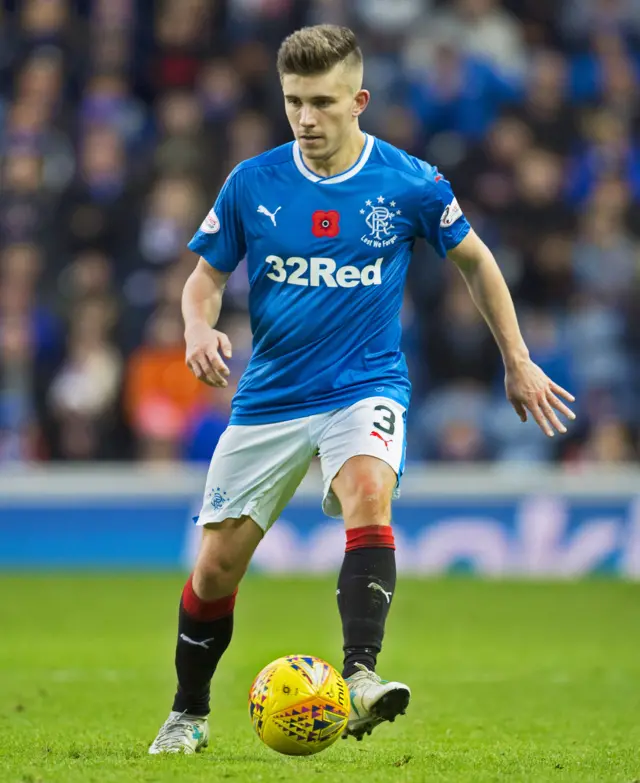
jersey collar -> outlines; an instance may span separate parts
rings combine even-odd
[[[372,135],[365,133],[365,143],[358,159],[349,169],[334,176],[323,178],[311,171],[305,164],[297,140],[293,145],[293,159],[296,166],[300,173],[306,178],[312,182],[324,185],[338,184],[347,180],[357,175],[367,162],[373,149],[374,139]]]

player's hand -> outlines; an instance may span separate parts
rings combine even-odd
[[[575,420],[575,414],[558,398],[561,397],[570,402],[575,400],[574,396],[554,382],[531,360],[527,359],[507,368],[505,379],[505,385],[507,398],[512,405],[523,422],[527,422],[527,412],[529,412],[545,434],[552,438],[554,434],[554,429],[561,433],[566,433],[566,428],[557,415],[556,410],[571,420]]]
[[[198,379],[213,387],[226,387],[228,384],[226,379],[230,373],[229,369],[222,359],[221,354],[226,358],[232,358],[232,347],[229,339],[225,333],[211,329],[207,324],[197,324],[185,330],[186,354],[186,364]]]

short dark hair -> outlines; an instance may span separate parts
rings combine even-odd
[[[328,71],[339,63],[347,61],[351,64],[362,64],[362,53],[353,31],[347,27],[326,24],[301,28],[286,38],[280,46],[277,57],[277,68],[281,77],[285,74],[294,74],[303,76],[319,74]]]

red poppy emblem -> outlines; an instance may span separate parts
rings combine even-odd
[[[312,214],[312,231],[315,237],[334,237],[338,235],[339,231],[339,224],[340,216],[337,210],[322,211],[318,210]]]

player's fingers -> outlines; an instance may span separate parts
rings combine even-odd
[[[219,344],[223,354],[227,358],[232,358],[232,347],[231,342],[226,334],[222,333],[219,333]]]
[[[203,361],[193,357],[188,364],[197,378],[207,384],[214,387],[225,387],[227,384],[226,380],[209,365],[205,365]]]
[[[570,420],[575,420],[576,414],[567,406],[552,393],[554,392],[548,391],[547,397],[551,405]]]
[[[540,406],[543,413],[546,418],[557,431],[563,434],[567,431],[565,426],[559,419],[556,413],[549,403],[546,397],[540,401]]]
[[[553,437],[554,435],[553,430],[543,414],[543,413],[536,399],[532,402],[527,404],[527,406],[537,424],[548,437]]]
[[[205,372],[208,377],[213,378],[222,377],[221,369],[218,365],[223,365],[217,354],[218,352],[205,349],[200,349],[195,353],[194,358],[199,364]]]
[[[554,392],[570,402],[574,402],[575,398],[572,394],[554,382],[550,380],[550,386],[553,392]]]
[[[213,386],[214,384],[207,376],[205,371],[196,359],[189,359],[187,364],[197,379],[209,385]]]
[[[205,359],[201,351],[197,351],[187,358],[187,364],[197,378],[211,385],[214,385],[214,374],[213,370]]]
[[[189,368],[196,378],[204,382],[208,382],[206,375],[204,371],[199,364],[196,359],[188,359],[186,363]]]
[[[230,370],[221,358],[217,351],[207,351],[204,355],[207,363],[216,373],[222,377],[229,376],[230,374]]]
[[[511,400],[511,403],[517,414],[522,422],[527,422],[527,413],[526,409],[523,404],[519,401],[515,400]]]
[[[206,376],[215,385],[227,385],[221,383],[225,376],[229,376],[229,370],[220,358],[216,350],[206,349],[199,349],[194,354],[192,358],[197,362],[204,372]]]

